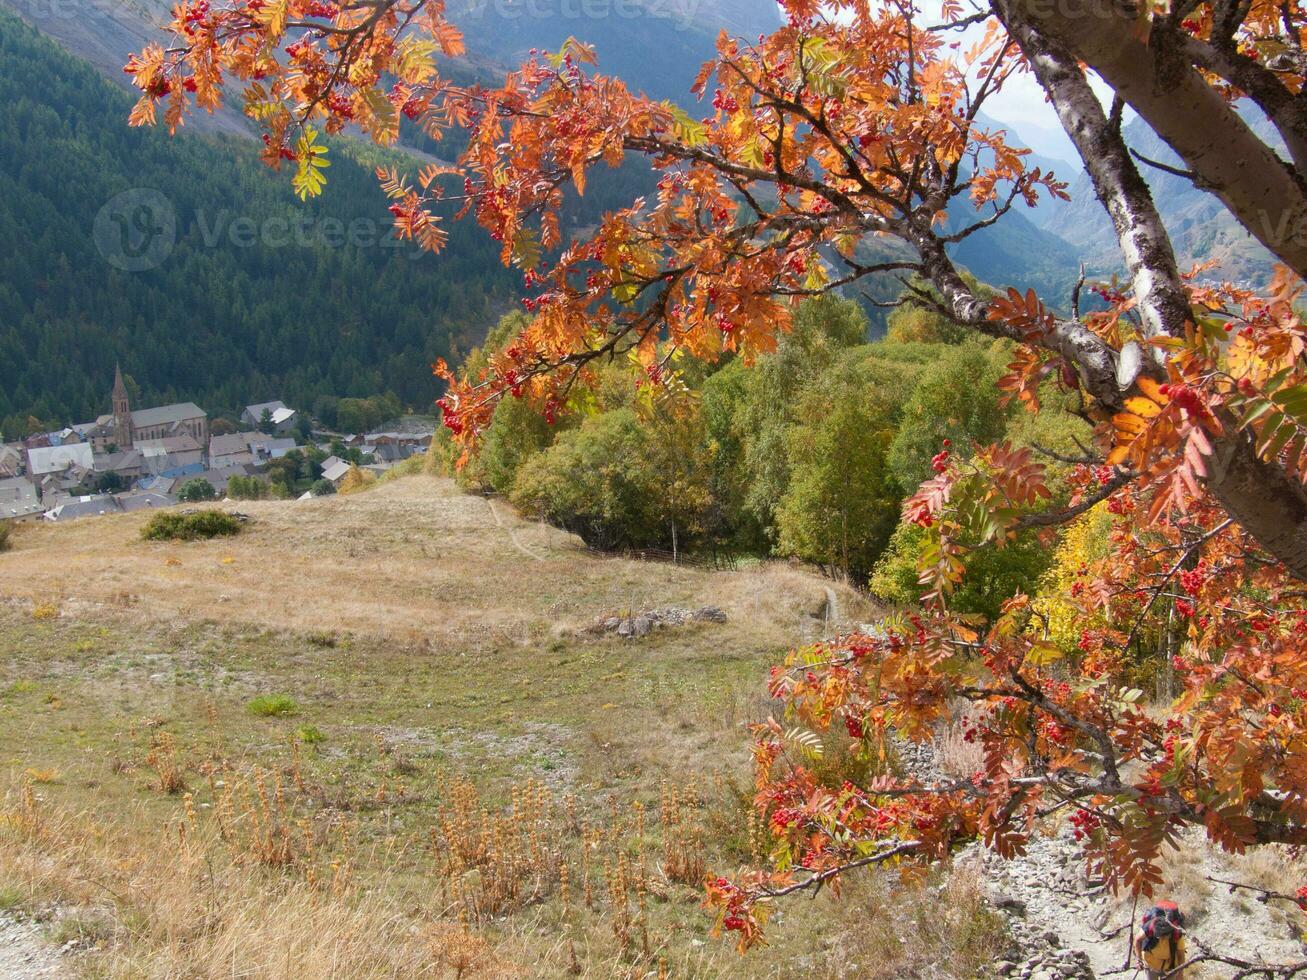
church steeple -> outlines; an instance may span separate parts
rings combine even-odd
[[[113,425],[114,441],[120,451],[130,448],[133,444],[131,415],[127,390],[121,373],[120,366],[116,364],[114,385],[112,393]]]

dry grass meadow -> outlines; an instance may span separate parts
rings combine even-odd
[[[76,974],[94,977],[727,977],[975,975],[1002,939],[972,880],[932,880],[901,893],[889,879],[852,883],[837,919],[827,896],[786,906],[775,919],[769,948],[744,959],[711,935],[699,902],[703,875],[760,858],[761,833],[748,819],[747,723],[766,715],[765,667],[818,630],[829,583],[783,563],[719,572],[591,555],[564,533],[520,520],[505,504],[462,494],[441,478],[412,476],[344,497],[230,505],[252,519],[239,537],[209,542],[156,543],[140,540],[141,514],[22,529],[0,559],[0,761],[7,789],[0,817],[0,909],[39,920]],[[646,607],[710,605],[726,611],[727,623],[694,622],[631,641],[590,630],[596,619]],[[942,898],[967,944],[910,924],[914,915],[938,917]],[[866,612],[853,592],[838,590],[847,617]]]

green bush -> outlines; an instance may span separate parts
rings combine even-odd
[[[294,699],[286,695],[276,694],[278,695],[262,695],[253,699],[248,703],[247,708],[252,714],[262,717],[287,717],[298,713],[298,706]]]
[[[1003,547],[988,546],[968,554],[964,559],[967,575],[949,602],[955,612],[978,614],[991,621],[997,617],[1002,601],[1020,590],[1032,595],[1052,559],[1054,550],[1041,543],[1035,531],[1025,531]],[[888,603],[903,606],[916,606],[925,590],[918,581],[918,565],[926,540],[926,531],[905,521],[899,523],[884,554],[876,565],[869,582],[869,589],[874,596]]]
[[[607,549],[631,547],[670,547],[673,533],[682,547],[700,531],[709,500],[709,472],[698,418],[687,410],[687,418],[656,414],[646,422],[630,407],[587,417],[578,428],[563,431],[551,447],[530,457],[518,471],[510,498],[519,508],[578,534],[592,547]]]
[[[186,482],[181,488],[178,494],[178,500],[184,502],[197,502],[217,499],[218,494],[212,484],[202,477],[196,477]]]
[[[1002,371],[1003,349],[966,344],[955,348],[942,348],[922,374],[914,391],[903,406],[902,418],[889,451],[890,467],[900,486],[910,493],[932,475],[931,461],[946,439],[951,441],[955,455],[969,455],[973,441],[982,445],[1000,438],[1003,434],[1007,413],[1000,407],[996,382]]]
[[[887,449],[894,438],[898,407],[908,394],[899,370],[855,354],[840,358],[800,394],[794,424],[788,429],[786,453],[790,469],[787,486],[774,511],[778,553],[794,555],[863,582],[886,546],[899,518],[901,491],[886,462]]]
[[[7,523],[0,523],[0,552],[8,551],[11,546],[10,538],[11,532],[11,525]]]
[[[484,481],[500,493],[509,494],[512,490],[518,471],[526,461],[549,446],[555,437],[554,428],[545,418],[541,410],[526,399],[504,398],[497,406],[478,456]]]
[[[319,729],[311,725],[301,725],[295,730],[294,737],[304,744],[316,744],[324,741],[325,737]]]
[[[241,531],[241,522],[231,515],[218,510],[183,511],[165,511],[154,514],[142,529],[142,537],[147,540],[201,540],[234,535]]]

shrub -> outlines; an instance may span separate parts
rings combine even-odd
[[[325,737],[319,729],[311,725],[302,725],[295,730],[294,737],[304,744],[316,744],[324,741]]]
[[[354,464],[342,478],[336,492],[342,495],[347,495],[368,489],[378,482],[378,477],[373,471],[363,469]],[[386,476],[395,471],[396,467],[388,471]],[[405,461],[405,465],[411,461]]]
[[[901,487],[914,488],[932,476],[932,458],[943,446],[945,438],[950,440],[957,453],[966,453],[973,442],[983,444],[999,438],[1004,430],[1006,412],[1000,405],[995,383],[1002,369],[996,349],[973,344],[966,344],[955,348],[942,348],[921,376],[916,388],[903,406],[902,419],[889,452],[890,466]]]
[[[231,515],[217,510],[162,512],[154,514],[142,529],[142,537],[147,540],[196,540],[235,535],[241,531],[241,522]]]
[[[477,460],[483,471],[483,480],[500,493],[507,494],[511,492],[519,469],[531,457],[547,448],[554,440],[554,429],[538,408],[525,399],[509,398],[501,400],[496,409],[490,426],[487,430]]]
[[[1003,547],[984,547],[963,558],[968,573],[962,584],[953,594],[949,604],[955,612],[978,614],[991,621],[997,617],[1003,600],[1018,591],[1031,589],[1048,568],[1053,554],[1033,531],[1025,531]],[[904,606],[916,606],[925,590],[920,584],[918,566],[927,535],[920,527],[902,521],[894,531],[888,547],[873,570],[869,584],[870,593],[883,601]]]
[[[217,499],[217,491],[210,482],[200,476],[186,482],[181,488],[178,494],[178,499],[183,502],[196,502]]]
[[[248,710],[254,715],[264,717],[285,717],[295,715],[298,711],[298,706],[294,699],[287,695],[277,694],[275,695],[262,695],[254,698],[247,705]]]
[[[11,533],[11,525],[7,523],[0,523],[0,553],[4,552],[10,549],[11,545],[10,537]]]
[[[578,534],[592,547],[607,548],[667,546],[674,532],[682,544],[699,530],[709,503],[709,471],[698,418],[688,410],[685,418],[666,414],[646,423],[629,407],[587,417],[578,428],[563,432],[549,449],[531,456],[518,470],[510,498],[518,507]]]
[[[309,489],[313,497],[322,497],[336,494],[336,487],[330,480],[323,478],[314,482]]]

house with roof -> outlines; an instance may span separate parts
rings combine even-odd
[[[133,491],[117,494],[100,494],[67,499],[45,512],[44,519],[51,522],[63,522],[88,517],[106,516],[143,510],[167,508],[176,504],[175,498],[153,491]]]
[[[279,400],[246,406],[240,417],[241,424],[257,429],[263,424],[264,414],[267,413],[275,434],[284,433],[294,427],[297,422],[297,412]]]
[[[256,431],[244,431],[234,433],[212,436],[209,443],[209,467],[218,468],[243,465],[255,462],[255,456],[249,445],[252,441],[265,440],[267,436]]]
[[[24,454],[19,447],[0,443],[0,478],[7,478],[21,475],[24,467]]]
[[[77,443],[64,446],[49,446],[27,449],[27,473],[30,480],[35,483],[39,483],[48,476],[57,476],[62,478],[92,471],[94,467],[94,457],[92,446],[86,443]]]
[[[138,441],[134,447],[143,457],[145,471],[153,475],[171,474],[193,468],[203,469],[204,453],[203,446],[194,438],[187,433],[175,436]]]
[[[36,485],[24,478],[14,477],[0,480],[0,522],[21,522],[39,519],[44,509],[38,497]]]
[[[129,483],[138,479],[146,473],[144,457],[140,449],[130,449],[125,451],[110,453],[98,453],[94,455],[94,469],[97,475],[115,473]]]
[[[46,511],[43,516],[45,520],[52,522],[66,521],[89,516],[102,516],[120,511],[112,495],[105,494],[69,498]]]
[[[280,438],[264,436],[260,436],[260,438],[250,441],[249,446],[256,462],[266,462],[267,460],[280,458],[298,447],[294,438]]]
[[[177,502],[174,497],[153,491],[134,491],[115,495],[116,502],[121,512],[132,512],[142,510],[159,509],[174,506]]]
[[[168,495],[172,495],[179,491],[183,481],[181,477],[157,476],[152,476],[141,479],[137,484],[136,489],[138,490]]]
[[[332,456],[322,462],[322,477],[337,487],[350,470],[353,464],[335,456]]]

